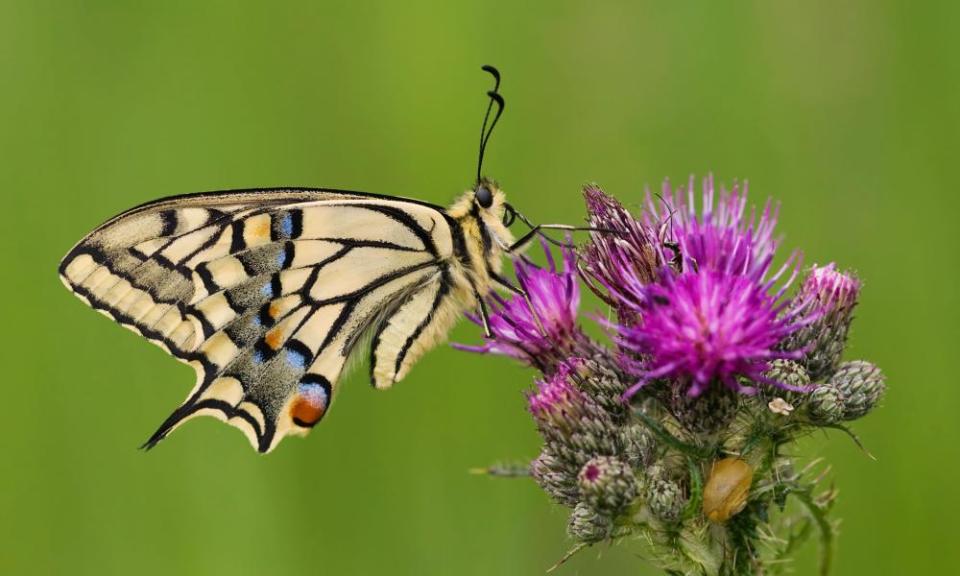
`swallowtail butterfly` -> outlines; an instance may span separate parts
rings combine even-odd
[[[439,344],[462,313],[475,309],[486,320],[483,298],[495,285],[526,295],[500,274],[504,255],[515,254],[544,228],[573,229],[562,225],[533,225],[507,203],[497,184],[480,176],[484,150],[504,107],[497,69],[484,67],[495,79],[481,133],[476,185],[448,208],[414,200],[352,191],[312,188],[246,189],[174,196],[137,206],[107,221],[82,239],[63,259],[58,270],[65,285],[84,302],[195,368],[198,380],[187,398],[144,444],[151,448],[183,422],[199,415],[212,415],[242,430],[257,450],[268,453],[287,435],[304,435],[326,415],[345,364],[369,337],[370,380],[380,390],[402,379],[422,355]],[[508,228],[518,216],[531,230],[517,241]]]

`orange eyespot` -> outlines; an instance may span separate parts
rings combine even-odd
[[[325,406],[319,406],[302,397],[298,397],[294,402],[291,411],[291,415],[294,422],[298,425],[304,427],[312,427],[321,419],[325,411]]]
[[[706,517],[713,522],[720,523],[726,521],[743,510],[746,504],[752,482],[753,470],[749,464],[741,459],[732,457],[716,461],[713,465],[703,492],[703,512]]]
[[[317,424],[325,414],[331,397],[331,387],[327,379],[313,374],[307,374],[301,382],[297,395],[293,401],[290,410],[290,415],[294,423],[301,427],[310,428]]]

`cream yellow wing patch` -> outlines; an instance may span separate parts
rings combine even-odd
[[[444,314],[450,297],[450,285],[438,277],[413,293],[382,321],[372,340],[370,354],[370,366],[371,382],[377,389],[385,389],[402,379],[414,362],[432,347],[440,343],[456,317]]]

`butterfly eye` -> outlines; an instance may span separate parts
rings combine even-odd
[[[514,222],[516,217],[516,213],[510,204],[505,204],[505,210],[503,216],[502,222],[505,227],[510,227]]]
[[[492,205],[493,201],[493,194],[487,186],[479,186],[475,192],[475,198],[478,204],[483,208],[488,208]]]

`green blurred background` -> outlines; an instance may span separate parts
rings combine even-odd
[[[855,426],[878,460],[870,461],[843,436],[817,437],[805,450],[828,458],[842,495],[836,513],[843,518],[835,574],[942,574],[955,572],[960,460],[959,390],[954,369],[958,339],[957,170],[960,137],[958,3],[949,2],[629,2],[619,3],[416,2],[106,2],[0,1],[0,178],[8,215],[1,244],[4,324],[0,483],[0,574],[540,574],[566,551],[565,515],[530,482],[470,476],[469,467],[535,455],[539,443],[521,396],[533,374],[507,361],[439,349],[424,359],[404,384],[376,393],[359,373],[346,383],[331,417],[306,440],[287,440],[269,457],[257,456],[238,432],[210,419],[195,420],[149,454],[135,449],[190,390],[192,371],[83,306],[59,284],[57,261],[75,241],[106,218],[140,202],[175,193],[237,187],[295,184],[352,188],[446,203],[471,183],[487,78],[478,67],[491,62],[503,70],[507,110],[489,151],[486,172],[500,180],[514,204],[539,221],[579,222],[584,216],[578,186],[593,179],[628,203],[636,202],[645,184],[714,172],[721,181],[749,178],[754,200],[779,197],[787,248],[803,247],[810,262],[835,261],[858,272],[866,284],[850,354],[879,362],[890,378],[885,407]],[[593,548],[562,568],[560,574],[652,574],[631,546]],[[816,551],[811,545],[800,553],[795,572],[813,573]],[[477,342],[477,329],[461,324],[452,339]]]

